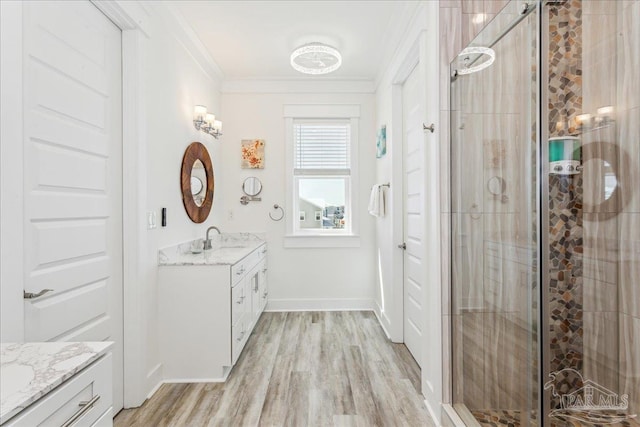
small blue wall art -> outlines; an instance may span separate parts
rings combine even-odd
[[[377,136],[377,151],[376,158],[380,158],[384,156],[386,153],[386,125],[382,125],[380,129]]]

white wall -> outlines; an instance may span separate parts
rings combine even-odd
[[[219,78],[200,61],[196,60],[192,52],[193,47],[185,43],[178,34],[180,30],[160,5],[151,5],[149,12],[149,38],[142,40],[144,97],[146,149],[146,210],[156,212],[158,228],[147,231],[146,241],[142,241],[144,257],[139,268],[141,279],[139,291],[142,295],[141,317],[145,323],[143,331],[146,341],[143,345],[145,396],[163,379],[158,344],[157,315],[157,254],[159,248],[203,236],[208,226],[221,223],[224,204],[222,194],[217,185],[211,214],[203,224],[195,224],[188,217],[182,203],[180,184],[182,157],[187,146],[194,141],[202,142],[207,148],[212,159],[216,180],[223,181],[222,143],[194,128],[192,121],[194,105],[206,105],[209,111],[220,114]],[[167,207],[167,227],[161,227],[161,207]]]
[[[269,309],[316,309],[371,308],[373,298],[376,267],[374,261],[375,233],[373,218],[366,211],[370,190],[375,178],[374,94],[316,93],[237,93],[223,93],[221,117],[224,123],[224,135],[222,139],[222,156],[225,169],[224,178],[217,182],[224,196],[225,206],[223,232],[265,232],[268,245],[269,293]],[[361,116],[359,122],[359,157],[360,183],[354,195],[359,198],[359,213],[361,244],[360,248],[335,248],[319,249],[284,248],[285,220],[273,222],[268,213],[279,214],[272,209],[274,204],[285,205],[286,174],[285,165],[285,123],[282,110],[285,104],[360,104]],[[240,168],[240,140],[260,137],[266,141],[265,152],[265,169],[244,170]],[[257,176],[263,182],[262,202],[253,202],[243,207],[240,203],[242,181],[249,176]]]

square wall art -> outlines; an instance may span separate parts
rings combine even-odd
[[[241,169],[264,169],[264,155],[265,141],[262,139],[253,139],[249,140],[241,140]]]
[[[376,158],[380,158],[384,156],[386,153],[386,125],[382,125],[380,129],[377,136],[377,151]]]

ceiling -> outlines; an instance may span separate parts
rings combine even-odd
[[[385,63],[384,59],[392,54],[417,5],[417,1],[308,1],[187,1],[172,1],[171,6],[195,32],[222,71],[225,79],[333,79],[348,80],[355,79],[374,80]],[[343,67],[325,76],[306,76],[292,69],[289,62],[290,53],[298,46],[311,42],[322,42],[337,48],[343,56]]]

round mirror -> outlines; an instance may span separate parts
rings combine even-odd
[[[207,179],[205,170],[202,161],[198,159],[194,162],[191,173],[191,190],[194,202],[198,207],[202,206],[204,199],[206,195],[204,182],[205,183]]]
[[[188,215],[193,222],[200,223],[204,222],[208,216],[212,207],[214,192],[214,174],[211,159],[205,146],[198,142],[194,142],[187,147],[183,157],[181,173],[181,189],[183,202],[186,211]]]
[[[243,186],[243,190],[245,194],[251,197],[255,197],[260,193],[262,189],[262,185],[260,180],[256,177],[249,177],[244,180]]]
[[[582,162],[583,212],[598,213],[601,220],[612,218],[618,215],[629,201],[628,190],[628,183],[624,182],[626,177],[623,172],[630,170],[630,160],[627,152],[615,143],[597,141],[593,141],[582,146]]]

